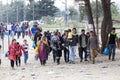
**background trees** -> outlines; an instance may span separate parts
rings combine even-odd
[[[103,51],[106,45],[108,37],[108,32],[109,34],[113,26],[112,20],[111,9],[111,0],[101,0],[102,4],[103,12],[103,19],[101,28],[101,32],[102,46],[102,51]]]
[[[42,16],[54,16],[57,11],[59,10],[58,8],[54,6],[54,1],[52,0],[41,0],[37,1],[37,2],[33,0],[29,0],[29,4],[25,5],[23,1],[16,1],[16,0],[10,4],[6,5],[4,5],[0,4],[1,7],[0,8],[4,8],[3,7],[5,8],[0,10],[3,10],[1,11],[1,15],[0,16],[2,16],[2,20],[0,21],[5,22],[6,22],[6,18],[7,14],[6,14],[8,10],[9,23],[10,22],[18,22],[16,21],[20,22],[24,20],[37,20],[41,19]],[[18,21],[17,19],[18,16]]]
[[[70,6],[69,9],[69,15],[72,21],[73,16],[77,15],[78,13],[78,12],[75,8],[74,6]]]
[[[113,16],[118,16],[119,14],[118,7],[117,9],[116,5],[113,5],[111,1],[112,0],[100,0],[102,1],[98,1],[98,12],[97,12],[99,17],[103,17],[103,19],[101,23],[100,21],[101,25],[101,33],[102,47],[102,53],[103,51],[106,46],[107,41],[108,37],[108,32],[109,34],[113,26],[112,19]],[[90,0],[75,0],[76,2],[83,1],[85,2],[85,7],[87,8],[85,8],[87,13],[88,19],[88,24],[93,24],[94,26],[94,20],[93,19],[97,16],[96,13],[96,1],[94,1],[90,3]],[[95,27],[93,27],[94,29],[95,32]]]

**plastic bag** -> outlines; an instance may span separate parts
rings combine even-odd
[[[104,55],[108,55],[109,53],[109,49],[106,47],[104,50]]]
[[[5,54],[5,57],[8,57],[9,56],[9,52],[8,50]]]

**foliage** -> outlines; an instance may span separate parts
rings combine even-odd
[[[70,11],[69,15],[71,18],[71,20],[73,16],[78,14],[78,13],[74,6],[70,6],[69,9],[69,13]]]
[[[92,11],[94,19],[96,16],[96,1],[92,1],[91,4]],[[102,10],[102,6],[100,1],[98,1],[98,16],[101,17],[103,12]]]
[[[37,20],[41,19],[42,16],[54,16],[55,13],[59,10],[58,8],[54,6],[54,1],[50,0],[38,0],[40,1],[29,0],[30,2],[30,3],[26,5],[23,3],[23,1],[18,0],[20,1],[15,1],[10,4],[6,5],[4,5],[0,4],[0,10],[2,10],[0,15],[2,17],[1,21],[6,22],[7,22],[7,12],[8,12],[8,19],[9,19],[8,21],[11,22],[17,22],[17,14],[18,16],[18,20],[19,18],[18,22],[20,22],[24,20],[24,16],[25,18],[25,20],[33,20],[33,10],[34,12],[34,19]],[[3,8],[4,6],[4,10]]]
[[[111,7],[111,12],[113,16],[119,16],[120,13],[119,10],[118,6],[116,4],[112,4]]]

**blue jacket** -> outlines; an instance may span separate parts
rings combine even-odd
[[[31,30],[31,32],[34,36],[36,29],[36,27],[32,27]]]
[[[23,31],[24,33],[26,29],[25,26],[21,26],[22,33]]]
[[[16,30],[16,26],[11,26],[11,30],[14,31]]]

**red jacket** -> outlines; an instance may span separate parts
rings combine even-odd
[[[17,55],[20,57],[22,56],[22,50],[24,53],[24,50],[22,46],[21,45],[17,45],[16,54]]]
[[[17,61],[16,60],[16,44],[10,44],[9,47],[9,54],[8,58],[11,60]]]

